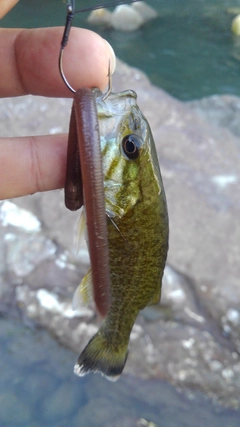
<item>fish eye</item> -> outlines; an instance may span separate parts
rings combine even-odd
[[[122,141],[122,147],[124,152],[128,159],[133,160],[138,158],[140,152],[139,150],[141,146],[142,145],[141,140],[138,136],[134,134],[130,134],[125,136]]]

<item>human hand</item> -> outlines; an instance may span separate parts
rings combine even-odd
[[[16,4],[20,0],[0,0],[0,19],[8,13]]]
[[[29,94],[56,97],[71,97],[72,93],[67,89],[60,76],[58,69],[58,57],[63,31],[62,27],[29,30],[13,29],[0,29],[0,97],[9,97]],[[42,136],[11,138],[0,138],[0,199],[17,197],[37,192],[63,188],[65,179],[66,167],[67,135],[48,135]],[[71,33],[67,47],[64,51],[64,71],[70,83],[74,88],[85,87],[98,87],[103,90],[108,82],[108,67],[110,59],[112,71],[114,67],[115,57],[105,40],[93,32],[82,29],[72,28]]]

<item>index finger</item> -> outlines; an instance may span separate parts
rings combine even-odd
[[[0,29],[0,97],[16,96],[28,94],[58,97],[71,97],[72,95],[61,79],[58,67],[58,58],[63,31],[63,27],[56,27],[52,28],[28,29]],[[109,60],[113,64],[111,68],[114,69],[114,56],[113,52],[106,41],[94,32],[88,30],[76,28],[72,28],[68,44],[65,48],[63,62],[64,72],[73,88],[86,87],[91,87],[95,86],[104,89],[108,81],[108,68]]]

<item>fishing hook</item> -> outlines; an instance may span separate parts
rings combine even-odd
[[[59,58],[59,68],[60,74],[64,82],[71,92],[76,93],[76,92],[69,83],[64,73],[63,68],[63,51],[65,47],[67,44],[70,31],[71,28],[74,15],[75,4],[75,0],[73,0],[67,4],[67,14],[65,26],[63,36],[62,38],[60,51]]]
[[[101,4],[94,6],[77,10],[75,12],[75,0],[69,0],[67,7],[67,14],[65,26],[63,35],[61,43],[59,58],[59,71],[62,78],[65,84],[72,93],[76,93],[76,90],[71,86],[66,77],[63,70],[63,52],[65,47],[66,47],[73,20],[74,14],[82,12],[86,12],[95,10],[107,7],[111,7],[120,5],[124,4],[128,4],[140,1],[142,0],[129,0],[111,1],[107,3]],[[108,73],[108,87],[106,91],[102,96],[102,100],[107,99],[112,90],[112,80],[110,62],[109,60]]]

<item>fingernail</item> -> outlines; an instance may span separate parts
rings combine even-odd
[[[108,46],[110,55],[110,70],[111,74],[113,74],[116,68],[116,58],[115,53],[112,47],[106,39],[104,39],[104,40]]]

